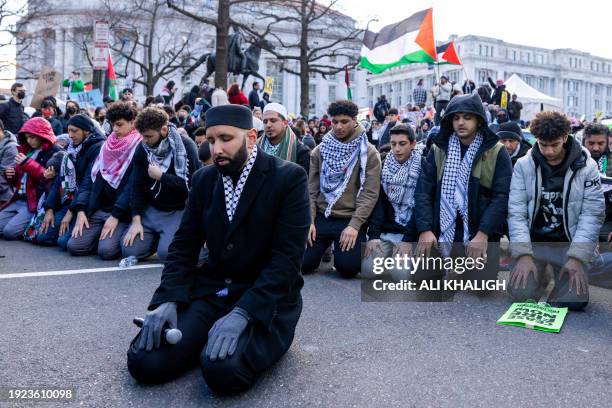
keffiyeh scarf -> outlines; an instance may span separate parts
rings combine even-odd
[[[118,138],[114,132],[108,137],[100,150],[100,152],[94,163],[91,174],[92,180],[94,182],[99,172],[113,189],[117,189],[123,178],[132,160],[136,148],[143,138],[135,128],[129,134],[122,138]]]
[[[246,182],[255,162],[257,155],[257,145],[255,145],[250,155],[246,165],[242,171],[235,188],[231,177],[226,175],[222,176],[224,188],[224,192],[227,215],[230,222],[232,221],[234,215]]]
[[[463,243],[469,242],[468,195],[468,183],[474,158],[482,143],[483,137],[478,133],[475,139],[470,146],[462,159],[461,156],[461,148],[459,139],[454,132],[449,139],[448,150],[442,180],[440,210],[440,240],[442,251],[444,256],[449,256],[455,233],[456,226],[457,210],[462,217],[464,230]]]
[[[263,151],[284,160],[290,161],[295,163],[297,160],[297,147],[298,141],[296,136],[290,127],[288,125],[282,141],[278,144],[274,146],[269,141],[267,135],[264,135],[260,140],[258,144]]]
[[[148,163],[157,165],[163,173],[166,173],[174,158],[174,170],[176,175],[181,178],[187,183],[188,179],[188,159],[186,149],[182,139],[175,126],[171,125],[168,128],[168,133],[167,137],[163,138],[157,147],[153,148],[142,141],[142,145],[147,155]],[[155,187],[158,181],[156,181],[151,189]]]
[[[422,147],[418,147],[413,150],[410,159],[401,164],[397,161],[394,154],[390,154],[386,157],[381,174],[381,184],[393,207],[395,215],[395,222],[400,225],[406,226],[412,214],[415,204],[414,195],[421,168],[422,152]]]
[[[59,173],[60,181],[60,188],[61,204],[63,204],[69,200],[72,200],[77,190],[76,172],[72,156],[70,153],[63,155]],[[83,145],[81,144],[79,148]]]
[[[365,182],[365,178],[368,150],[367,136],[364,130],[358,137],[348,143],[344,143],[338,140],[331,132],[325,135],[320,146],[321,157],[322,161],[320,183],[320,190],[326,200],[328,205],[325,211],[326,219],[331,214],[332,208],[345,191],[354,168],[358,161],[360,168],[360,186],[357,196],[361,193]]]

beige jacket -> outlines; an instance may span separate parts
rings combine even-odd
[[[379,196],[381,164],[379,153],[374,146],[368,143],[368,152],[366,170],[366,177],[362,192],[357,196],[360,185],[359,175],[360,171],[359,161],[354,168],[345,191],[332,208],[331,216],[339,218],[351,218],[349,225],[359,231],[369,217],[375,206]],[[324,196],[320,190],[320,175],[322,162],[321,158],[320,145],[311,152],[310,162],[309,185],[311,213],[313,224],[317,213],[324,213],[328,205]],[[365,130],[360,126],[356,126],[354,133],[346,140],[346,144],[358,137]]]

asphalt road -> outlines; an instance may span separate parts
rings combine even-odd
[[[485,298],[462,294],[453,303],[396,302],[392,303],[361,302],[360,280],[343,281],[326,264],[323,272],[305,278],[304,307],[293,345],[283,360],[246,393],[236,397],[222,398],[211,396],[197,369],[171,384],[159,386],[141,386],[133,381],[126,369],[126,350],[137,329],[131,322],[133,316],[141,316],[160,278],[161,268],[53,276],[0,279],[0,387],[46,386],[76,388],[76,398],[69,403],[20,404],[0,401],[0,406],[172,407],[235,406],[262,407],[516,407],[523,406],[574,407],[609,406],[612,381],[612,290],[591,287],[591,301],[585,312],[569,313],[561,333],[553,334],[495,324],[512,302],[504,294]],[[104,262],[92,257],[72,258],[54,248],[38,248],[28,244],[0,241],[0,276],[11,273],[55,271],[118,266],[116,262]]]

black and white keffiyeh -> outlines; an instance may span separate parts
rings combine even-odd
[[[384,163],[381,174],[381,184],[389,200],[393,207],[395,215],[395,222],[400,225],[406,226],[412,214],[415,204],[414,195],[421,168],[422,154],[423,147],[419,146],[413,150],[409,159],[401,165],[397,160],[394,154],[388,154]]]
[[[257,155],[257,145],[255,145],[244,168],[241,173],[235,188],[231,177],[226,175],[222,176],[223,183],[226,209],[229,221],[231,222],[235,213],[238,204],[244,187],[255,162]]]
[[[164,174],[168,170],[173,158],[174,160],[174,170],[176,175],[187,182],[188,178],[188,159],[185,147],[180,135],[174,126],[168,126],[168,136],[163,138],[157,147],[153,148],[149,146],[143,141],[142,145],[147,155],[148,163],[158,165]]]
[[[445,165],[442,179],[440,209],[440,240],[442,251],[444,256],[449,256],[455,233],[456,226],[457,210],[460,213],[463,221],[464,231],[463,242],[467,243],[469,239],[468,200],[467,194],[469,178],[474,158],[483,141],[482,135],[479,132],[462,159],[461,156],[461,148],[459,138],[453,133],[450,137]]]
[[[358,137],[348,143],[344,143],[340,141],[330,132],[323,137],[320,147],[322,163],[320,181],[320,191],[324,196],[328,204],[325,213],[326,219],[331,214],[332,208],[345,191],[354,168],[358,161],[360,166],[360,186],[358,196],[364,187],[368,150],[368,144],[366,134],[364,130]]]

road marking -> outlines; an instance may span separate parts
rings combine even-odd
[[[125,271],[156,268],[162,268],[164,264],[144,264],[142,265],[137,265],[127,268],[117,267],[97,268],[83,269],[56,271],[36,272],[22,273],[0,274],[0,279],[19,278],[33,277],[54,276],[68,275],[92,273],[118,271]]]

